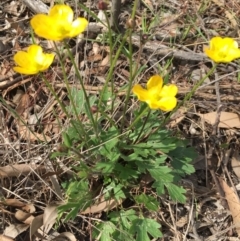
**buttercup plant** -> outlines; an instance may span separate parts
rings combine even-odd
[[[83,32],[86,28],[89,22],[84,18],[78,18],[73,21],[74,16],[73,11],[69,6],[65,5],[56,5],[51,8],[48,15],[42,14],[37,14],[31,19],[30,23],[35,33],[39,36],[46,39],[51,40],[59,41],[67,38],[71,38],[76,36]]]
[[[143,89],[140,85],[135,85],[132,90],[135,95],[137,95],[137,96],[139,100],[147,103],[151,109],[160,109],[164,111],[170,111],[176,107],[177,103],[176,95],[178,90],[177,86],[172,84],[167,86],[168,85],[163,85],[163,80],[161,76],[157,75],[155,75],[150,78],[147,83],[147,89]]]
[[[227,37],[222,38],[223,37],[218,37],[213,37],[210,41],[210,46],[204,48],[204,51],[207,56],[215,62],[218,63],[228,63],[236,59],[240,58],[240,49],[238,48],[238,44],[234,39]]]
[[[13,68],[16,72],[29,75],[36,74],[43,71],[47,70],[52,63],[54,59],[54,54],[43,53],[41,46],[37,45],[33,45],[29,46],[26,52],[25,51],[21,51],[17,52],[14,56],[14,60],[17,66]]]
[[[139,108],[132,113],[132,119],[127,119],[129,124],[118,122],[114,119],[114,113],[118,111],[119,101],[113,101],[109,106],[109,100],[117,100],[114,88],[108,88],[111,80],[114,87],[113,71],[107,75],[106,83],[99,95],[99,99],[91,95],[86,95],[82,78],[70,50],[68,51],[70,59],[73,65],[78,79],[83,89],[70,88],[66,74],[63,80],[66,84],[70,103],[67,108],[63,107],[64,112],[71,117],[70,125],[64,130],[62,135],[64,151],[54,153],[51,158],[66,156],[76,162],[73,168],[75,175],[69,180],[62,183],[67,199],[66,203],[58,208],[65,220],[74,219],[81,212],[97,203],[95,194],[99,196],[99,202],[115,200],[118,204],[113,212],[109,206],[107,209],[109,222],[102,222],[96,221],[93,236],[103,241],[114,240],[124,241],[129,240],[149,241],[151,237],[158,238],[162,236],[159,223],[155,220],[144,216],[145,211],[158,211],[161,197],[167,189],[170,200],[183,203],[186,201],[184,188],[176,184],[186,175],[195,172],[191,162],[195,154],[192,148],[187,147],[187,143],[175,137],[164,127],[161,114],[173,110],[177,104],[177,86],[173,84],[164,85],[162,77],[156,73],[148,80],[146,90],[139,83],[133,86],[135,73],[131,72],[130,79],[126,87],[128,93],[133,93],[142,102]],[[78,18],[73,21],[73,11],[68,5],[54,5],[50,10],[48,15],[38,14],[33,17],[30,22],[36,35],[49,40],[59,41],[76,36],[85,30],[88,24],[86,18]],[[18,66],[14,67],[15,71],[24,74],[36,74],[47,69],[52,63],[55,54],[44,54],[41,47],[37,45],[31,45],[26,52],[20,51],[13,57]],[[127,31],[121,40],[118,50],[111,48],[110,68],[112,71],[118,58],[123,52],[124,44],[131,31]],[[147,175],[151,175],[151,192],[143,195],[133,191],[136,187],[140,191],[139,181]],[[120,205],[127,198],[138,205],[137,209],[130,206],[125,209]],[[93,178],[99,180],[99,187],[95,190],[91,184]],[[130,64],[132,63],[131,46],[128,56]],[[86,122],[79,120],[80,115],[85,116]],[[89,107],[99,104],[93,112]],[[129,101],[122,102],[125,107],[129,106]],[[101,232],[106,229],[110,232]],[[151,195],[153,191],[157,195]],[[115,49],[119,45],[115,44]],[[150,109],[147,114],[146,109]]]

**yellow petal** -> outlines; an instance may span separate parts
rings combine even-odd
[[[152,101],[146,101],[146,103],[150,106],[148,107],[154,110],[159,109],[160,109],[159,105],[159,101],[157,101],[156,99]]]
[[[30,58],[36,60],[34,59],[39,59],[37,58],[43,55],[42,48],[38,45],[32,44],[34,45],[29,46],[27,52]]]
[[[31,66],[32,62],[32,61],[29,57],[29,56],[26,52],[22,51],[20,51],[16,53],[13,58],[16,64],[22,67],[26,67]]]
[[[38,45],[32,45],[28,48],[27,52],[29,56],[29,57],[32,61],[33,67],[35,64],[35,68],[39,70],[37,71],[43,71],[47,69],[51,64],[53,62],[54,54],[44,54],[41,47]]]
[[[142,88],[141,85],[138,84],[134,86],[132,90],[133,93],[137,96],[140,101],[145,101],[145,103],[148,99],[149,101],[149,92],[145,89]]]
[[[221,44],[222,40],[222,38],[217,36],[218,37],[213,37],[210,41],[210,49],[213,50],[217,49],[222,46],[218,46]]]
[[[52,63],[54,59],[55,55],[53,54],[44,54],[44,56],[42,60],[40,71],[43,71],[49,68],[49,67]]]
[[[174,109],[176,107],[177,103],[177,99],[174,97],[165,97],[161,98],[158,102],[158,108],[164,111],[170,111]]]
[[[228,48],[232,48],[235,49],[233,48],[237,49],[238,48],[238,44],[235,40],[231,38],[225,37],[224,39],[223,37],[221,41],[220,39],[218,40],[220,45],[224,46],[228,46]]]
[[[54,18],[59,18],[63,20],[64,21],[71,23],[73,20],[73,10],[67,5],[62,4],[58,4],[54,6],[50,9],[49,13],[49,17],[50,16]]]
[[[152,88],[157,88],[159,92],[160,91],[161,91],[163,83],[163,81],[162,77],[158,75],[156,75],[152,76],[148,81],[147,84],[147,88],[148,90]]]
[[[78,18],[74,21],[73,21],[70,31],[68,35],[69,38],[74,37],[78,35],[83,32],[84,32],[88,25],[88,21],[84,18]]]
[[[178,91],[178,89],[176,85],[172,84],[170,85],[164,85],[161,91],[159,96],[162,97],[172,97],[176,96],[176,95]]]
[[[39,15],[35,15],[31,20],[30,23],[35,33],[40,37],[51,40],[57,40],[55,41],[61,40],[65,37],[63,35],[62,37],[61,27],[58,22],[54,19],[48,16],[41,14],[37,14]],[[60,31],[59,29],[60,27]]]
[[[13,67],[13,70],[18,73],[23,74],[29,75],[36,74],[39,72],[39,71],[35,69],[25,68],[20,67],[16,66],[17,67]]]
[[[14,55],[14,60],[18,66],[14,67],[14,70],[19,73],[26,74],[35,74],[39,72],[39,71],[43,71],[47,69],[51,64],[52,63],[54,58],[54,54],[46,54],[42,52],[42,48],[40,46],[36,45],[30,45],[27,51],[28,52],[20,51]]]
[[[210,47],[205,47],[204,50],[205,54],[214,61],[218,63],[220,62],[224,63],[228,63],[238,58],[240,58],[240,51],[238,48],[238,44],[234,39],[226,37],[227,38],[215,37],[210,40]]]
[[[73,19],[73,12],[71,8],[69,6],[65,5],[55,5],[54,7],[50,9],[49,15],[39,14],[35,15],[31,20],[30,23],[34,31],[37,35],[46,39],[58,41],[65,39],[63,38],[75,37],[86,29],[88,22],[85,18],[77,18],[74,22]]]

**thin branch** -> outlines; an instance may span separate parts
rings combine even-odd
[[[32,12],[37,13],[48,13],[49,11],[49,7],[41,1],[39,0],[22,0],[22,1]]]

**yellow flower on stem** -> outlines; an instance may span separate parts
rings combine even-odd
[[[142,88],[139,84],[135,85],[132,90],[135,95],[137,95],[137,96],[139,100],[147,103],[151,109],[160,109],[164,111],[170,111],[176,107],[177,103],[176,95],[178,91],[178,89],[176,85],[172,84],[163,86],[163,81],[162,77],[158,75],[154,75],[148,80],[146,89]]]
[[[49,40],[53,40],[58,41],[62,40],[66,38],[71,38],[76,36],[84,31],[88,25],[88,21],[84,18],[78,18],[73,21],[74,14],[72,9],[66,5],[60,4],[52,7],[50,10],[48,15],[42,14],[37,14],[31,19],[30,23],[35,33],[39,36]]]
[[[32,74],[36,74],[41,71],[43,71],[49,68],[49,67],[52,63],[54,59],[55,54],[47,54],[43,53],[41,46],[37,45],[34,44],[29,46],[26,52],[25,51],[21,51],[17,52],[14,56],[14,60],[17,66],[16,65],[13,69],[17,72],[23,74],[27,74],[31,75]]]
[[[240,58],[240,49],[238,48],[238,44],[234,39],[227,37],[224,38],[220,37],[214,37],[210,40],[210,44],[209,48],[207,47],[204,48],[204,51],[207,56],[211,59],[217,63],[228,63],[238,58]]]

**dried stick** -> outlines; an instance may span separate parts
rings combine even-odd
[[[111,20],[110,24],[113,30],[117,31],[119,28],[119,18],[121,7],[121,0],[112,0],[111,15]]]
[[[22,0],[22,1],[32,12],[37,13],[48,13],[49,11],[49,7],[41,1],[39,0]]]

